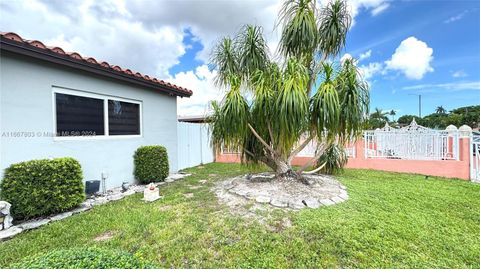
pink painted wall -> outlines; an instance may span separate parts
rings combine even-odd
[[[348,168],[354,168],[369,169],[396,172],[410,173],[427,175],[462,179],[466,180],[470,180],[470,159],[470,143],[469,138],[460,138],[459,145],[459,160],[413,160],[391,159],[383,159],[365,158],[364,151],[364,141],[359,141],[355,144],[356,150],[356,158],[350,158],[346,166]],[[216,162],[231,163],[236,163],[240,162],[240,156],[237,154],[216,154]],[[303,165],[311,158],[307,157],[296,157],[292,162],[293,165]]]

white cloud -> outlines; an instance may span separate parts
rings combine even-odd
[[[359,61],[361,61],[370,57],[371,56],[371,52],[373,51],[369,50],[364,53],[361,53],[359,57]]]
[[[385,11],[390,5],[389,3],[384,3],[380,5],[375,8],[371,11],[372,16],[376,16]]]
[[[381,73],[383,69],[383,64],[378,62],[372,62],[367,65],[363,65],[359,66],[359,70],[365,80],[369,80],[370,79],[375,75]]]
[[[480,90],[480,81],[474,81],[472,82],[454,82],[450,83],[430,84],[422,84],[403,87],[402,89],[407,90],[441,90],[452,91],[473,90]]]
[[[453,72],[452,77],[456,78],[460,78],[468,76],[467,75],[464,70],[460,70]]]
[[[355,24],[355,17],[359,14],[361,10],[372,10],[371,13],[373,16],[377,15],[385,10],[389,7],[388,1],[384,0],[347,0],[347,2],[348,8],[353,19],[352,24],[352,25]],[[321,4],[325,4],[333,0],[320,0]]]
[[[451,17],[444,21],[444,23],[451,23],[459,20],[463,18],[468,12],[468,10],[464,10],[464,11],[456,15]]]
[[[189,98],[178,98],[177,115],[205,115],[208,111],[208,106],[209,102],[215,100],[220,101],[223,95],[221,90],[212,84],[217,71],[210,71],[207,65],[202,65],[191,71],[177,73],[175,76],[167,80],[172,83],[183,86],[189,89],[193,89],[194,91],[193,95]]]
[[[409,37],[401,42],[399,46],[396,49],[390,60],[385,61],[387,71],[388,70],[396,70],[402,72],[406,77],[410,79],[414,79],[418,80],[423,78],[426,73],[435,71],[430,64],[433,59],[433,49],[429,47],[426,43],[414,37]]]
[[[242,25],[252,23],[262,26],[271,52],[275,52],[279,37],[279,32],[273,29],[283,0],[182,1],[161,0],[155,1],[133,0],[105,0],[101,1],[91,0],[30,0],[28,1],[0,1],[0,23],[2,30],[16,32],[26,39],[37,39],[49,45],[59,46],[69,51],[75,51],[81,54],[137,71],[162,79],[169,79],[179,85],[194,90],[192,99],[182,99],[179,103],[179,114],[200,113],[207,102],[218,97],[219,90],[210,83],[211,71],[205,72],[206,66],[192,67],[191,71],[174,74],[169,73],[170,68],[180,63],[180,59],[187,51],[189,44],[184,44],[185,29],[189,29],[196,40],[202,44],[203,49],[197,53],[197,59],[206,64],[213,44],[221,37],[236,34]],[[382,0],[349,0],[348,5],[354,18],[362,11],[368,12],[380,7],[388,1]]]
[[[342,63],[346,60],[348,59],[352,59],[353,58],[351,54],[347,53],[346,53],[340,58],[340,62],[342,62]]]
[[[44,3],[37,0],[30,1],[11,1],[3,2],[0,11],[0,23],[2,30],[16,32],[26,39],[36,39],[44,42],[48,45],[64,47],[66,51],[77,51],[83,56],[88,56],[120,66],[161,78],[168,78],[168,69],[179,63],[179,59],[187,49],[183,43],[183,33],[181,28],[169,25],[165,25],[152,29],[147,29],[141,21],[131,20],[130,14],[122,6],[121,1],[103,1],[101,7],[93,0],[85,1],[56,1]]]

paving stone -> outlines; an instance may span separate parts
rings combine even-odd
[[[203,184],[207,183],[207,180],[199,180],[199,183]]]
[[[335,196],[330,199],[336,203],[339,203],[344,201],[344,199],[343,199],[338,196]]]
[[[69,212],[65,212],[60,214],[54,215],[56,216],[50,217],[51,222],[52,221],[56,221],[64,219],[71,216],[74,213],[70,211]]]
[[[337,196],[344,200],[348,200],[349,197],[347,193],[346,192],[342,192]]]
[[[307,207],[312,208],[317,208],[321,206],[319,205],[321,205],[317,199],[312,198],[308,198],[304,200],[307,205]]]
[[[18,226],[24,230],[28,230],[37,228],[50,222],[50,219],[39,219],[41,220],[37,220],[25,222]]]
[[[23,230],[23,229],[17,226],[13,226],[5,230],[1,230],[0,233],[0,241],[2,241],[10,238],[22,232]]]
[[[293,209],[301,209],[305,208],[305,205],[301,202],[303,201],[289,201],[288,206],[289,207]]]
[[[84,205],[82,206],[81,206],[73,210],[72,211],[73,214],[81,213],[82,212],[89,210],[93,207],[92,206],[88,206]]]
[[[186,193],[183,195],[187,198],[193,198],[194,194],[192,193]]]
[[[323,199],[319,200],[320,203],[326,206],[329,206],[335,204],[335,202],[329,199]]]
[[[174,179],[168,178],[164,181],[167,183],[171,183],[175,181]]]
[[[92,203],[91,201],[91,205],[95,206],[96,205],[101,205],[107,203],[108,201],[107,197],[97,197]]]
[[[135,194],[136,193],[135,190],[131,189],[128,190],[123,193],[125,196],[129,196]]]
[[[270,197],[266,196],[259,196],[255,198],[256,202],[261,203],[270,203],[271,199]]]
[[[270,202],[271,205],[276,207],[283,208],[287,207],[288,206],[288,202],[283,200],[273,198]]]
[[[116,201],[124,198],[126,196],[122,193],[116,193],[118,194],[113,194],[109,196],[107,196],[107,200],[112,201]]]

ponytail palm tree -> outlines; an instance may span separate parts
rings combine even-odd
[[[340,63],[334,64],[326,61],[336,57],[344,46],[347,32],[351,22],[351,18],[347,11],[345,1],[337,0],[319,8],[314,0],[286,0],[279,14],[279,24],[282,28],[278,54],[275,58],[270,57],[261,26],[245,25],[237,36],[223,38],[214,48],[211,59],[212,66],[217,70],[216,84],[227,90],[222,102],[212,102],[213,114],[210,120],[213,146],[220,147],[237,148],[241,150],[243,163],[263,163],[270,167],[276,174],[278,178],[292,178],[299,179],[308,167],[316,164],[325,149],[332,143],[343,144],[360,135],[368,110],[369,97],[367,85],[360,76],[353,59],[348,59]],[[306,164],[295,171],[291,164],[293,158],[313,140],[317,146],[315,156]],[[319,171],[319,167],[310,172]]]

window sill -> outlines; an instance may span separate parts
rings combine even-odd
[[[68,136],[62,137],[53,137],[54,142],[55,141],[86,141],[105,140],[119,140],[128,139],[141,138],[144,136],[142,135],[117,135],[107,136],[103,135],[105,136],[72,136],[66,137]]]

